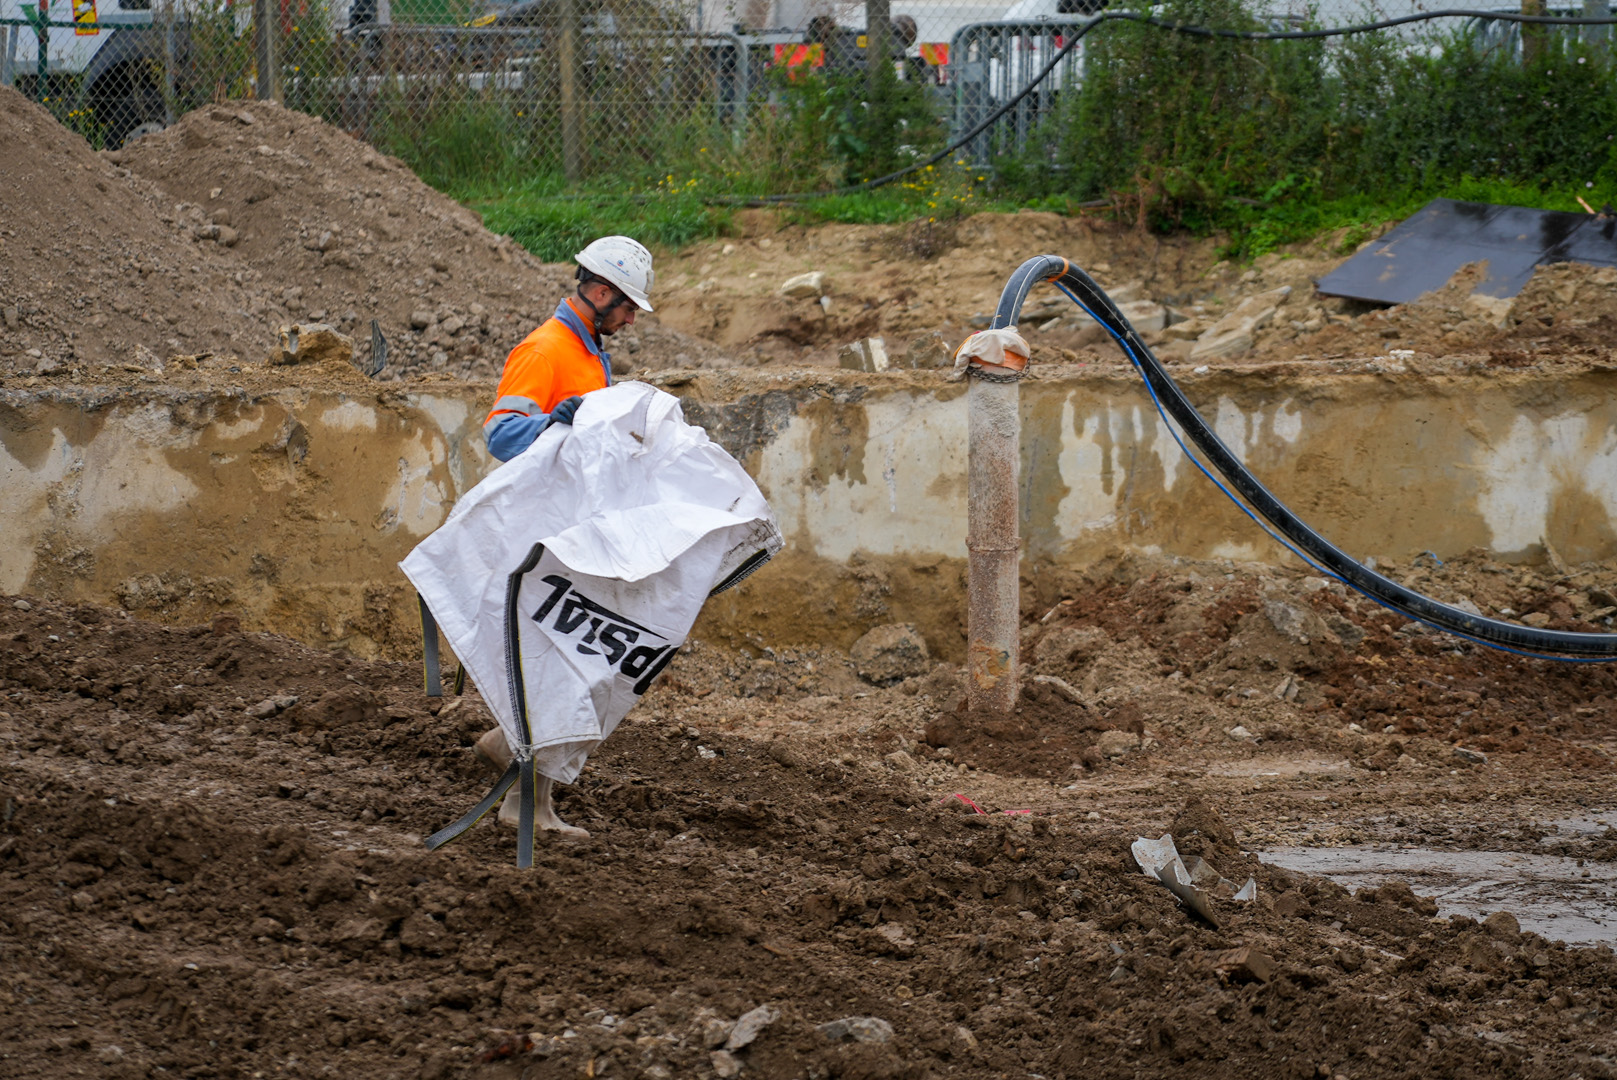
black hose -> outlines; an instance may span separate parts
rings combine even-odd
[[[992,326],[996,329],[1015,326],[1028,293],[1039,281],[1048,281],[1067,292],[1114,338],[1144,378],[1154,398],[1234,489],[1309,561],[1375,600],[1408,617],[1458,635],[1492,645],[1535,653],[1559,653],[1581,658],[1617,658],[1617,634],[1581,633],[1538,629],[1479,616],[1429,598],[1368,569],[1323,538],[1276,498],[1236,457],[1201,416],[1100,286],[1065,258],[1045,254],[1025,261],[1013,274],[1003,290]]]

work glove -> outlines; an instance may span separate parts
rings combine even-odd
[[[581,396],[575,395],[564,400],[556,405],[550,414],[550,424],[561,424],[572,425],[576,412],[582,400]]]

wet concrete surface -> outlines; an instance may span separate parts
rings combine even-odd
[[[1570,945],[1617,944],[1617,863],[1510,851],[1442,850],[1413,846],[1366,845],[1332,848],[1288,846],[1258,853],[1264,862],[1289,870],[1327,876],[1347,888],[1376,887],[1392,880],[1404,880],[1419,894],[1433,897],[1442,916],[1463,914],[1480,920],[1493,911],[1507,911],[1516,917],[1522,928]],[[1594,819],[1548,823],[1562,838],[1603,828]]]

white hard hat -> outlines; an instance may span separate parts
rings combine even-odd
[[[641,309],[648,312],[654,310],[648,298],[655,281],[651,254],[643,245],[629,237],[619,235],[604,237],[593,241],[574,257],[580,266],[619,289]]]

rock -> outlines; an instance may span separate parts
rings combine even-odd
[[[466,325],[466,321],[458,316],[450,316],[439,324],[440,330],[445,334],[452,336],[460,332]]]
[[[1203,334],[1211,325],[1209,321],[1200,317],[1194,317],[1181,322],[1171,322],[1165,329],[1165,335],[1171,341],[1193,342]]]
[[[764,1029],[780,1018],[779,1010],[764,1004],[744,1014],[736,1021],[724,1044],[724,1049],[728,1051],[738,1050],[751,1044]]]
[[[1251,982],[1268,982],[1274,976],[1275,968],[1273,959],[1264,953],[1249,947],[1243,947],[1219,953],[1212,962],[1215,970],[1225,974],[1234,981]]]
[[[889,943],[896,949],[909,949],[914,947],[915,942],[902,925],[894,922],[889,922],[876,927],[875,933]]]
[[[1167,309],[1162,305],[1150,300],[1136,300],[1118,305],[1121,313],[1137,332],[1141,334],[1159,332],[1167,327]]]
[[[239,240],[239,232],[234,228],[226,224],[219,224],[214,238],[218,245],[228,248],[235,246]]]
[[[887,1043],[894,1037],[894,1029],[888,1021],[874,1017],[847,1017],[819,1025],[815,1029],[822,1037],[833,1043],[847,1041],[867,1043]]]
[[[385,934],[385,926],[380,920],[369,918],[356,918],[340,922],[332,931],[331,942],[339,948],[352,955],[359,955],[370,950],[381,942]]]
[[[1289,285],[1246,298],[1232,311],[1218,320],[1202,334],[1191,351],[1190,360],[1194,362],[1240,355],[1252,347],[1255,333],[1269,322],[1291,291]]]
[[[898,750],[886,755],[884,760],[906,772],[915,769],[916,763],[913,757],[903,750]]]
[[[1453,750],[1453,756],[1458,759],[1469,764],[1487,764],[1488,758],[1486,753],[1456,745]]]
[[[1292,889],[1285,892],[1275,900],[1274,912],[1284,918],[1292,918],[1305,917],[1311,913],[1312,908],[1309,902],[1299,890]]]
[[[780,287],[781,296],[796,299],[818,298],[826,293],[826,275],[820,271],[811,271],[788,278]]]
[[[422,912],[417,912],[406,918],[399,927],[398,941],[403,948],[432,955],[442,954],[448,938],[442,924]]]
[[[1495,329],[1507,329],[1511,323],[1511,315],[1514,302],[1513,298],[1495,297],[1474,293],[1466,298],[1462,308],[1468,315],[1485,323]]]
[[[416,310],[411,313],[409,321],[412,329],[424,330],[433,325],[434,320],[433,315],[430,311],[422,310]]]
[[[803,766],[807,759],[792,743],[785,739],[777,738],[769,743],[766,749],[769,756],[778,764],[787,768],[794,768]]]
[[[1232,739],[1239,741],[1246,741],[1253,740],[1256,736],[1242,725],[1237,725],[1226,732],[1227,736]]]
[[[1508,941],[1513,941],[1521,935],[1520,927],[1517,919],[1507,911],[1496,911],[1488,916],[1482,921],[1482,925],[1490,935],[1496,938]]]
[[[1550,616],[1544,612],[1533,612],[1522,616],[1521,622],[1526,625],[1535,628],[1543,628],[1549,624]]]
[[[905,366],[912,369],[930,369],[951,367],[953,359],[953,351],[941,333],[934,331],[915,338],[909,342],[905,356]]]
[[[1100,753],[1111,759],[1119,758],[1137,748],[1139,741],[1134,735],[1126,731],[1110,730],[1100,733],[1096,746]]]
[[[711,1050],[722,1047],[728,1040],[734,1027],[733,1023],[718,1017],[711,1016],[702,1022],[701,1035],[704,1047]]]
[[[740,1060],[727,1050],[720,1050],[712,1051],[710,1060],[715,1073],[721,1080],[728,1080],[738,1075],[742,1069],[742,1064]]]
[[[1110,637],[1100,628],[1063,626],[1052,629],[1043,636],[1032,650],[1032,659],[1036,669],[1047,674],[1060,675],[1077,669],[1095,659],[1110,643]]]
[[[1127,304],[1139,301],[1143,298],[1144,290],[1144,284],[1140,281],[1134,281],[1106,290],[1107,294],[1114,304],[1121,308]]]
[[[1265,599],[1264,604],[1264,613],[1277,632],[1294,644],[1305,646],[1311,643],[1310,622],[1323,624],[1317,615],[1310,618],[1312,613],[1294,605],[1275,599]]]
[[[925,674],[930,670],[931,662],[925,641],[914,624],[886,624],[872,629],[857,640],[849,651],[861,679],[879,686],[890,686],[907,678]]]
[[[892,366],[886,350],[884,339],[877,337],[870,337],[845,345],[839,350],[838,357],[839,366],[844,369],[868,372],[885,372]]]
[[[275,695],[264,700],[246,710],[246,714],[251,718],[258,719],[272,716],[298,703],[299,699],[298,695]]]
[[[26,600],[19,599],[12,602],[12,607],[16,610],[25,612],[32,609],[32,605]]]
[[[1046,686],[1058,696],[1072,704],[1081,705],[1083,701],[1081,693],[1067,681],[1057,676],[1040,674],[1032,676],[1029,681],[1030,685],[1041,686]]]
[[[280,350],[271,362],[277,365],[292,365],[338,361],[345,365],[352,364],[355,348],[353,340],[326,323],[309,323],[282,327],[280,331]]]

